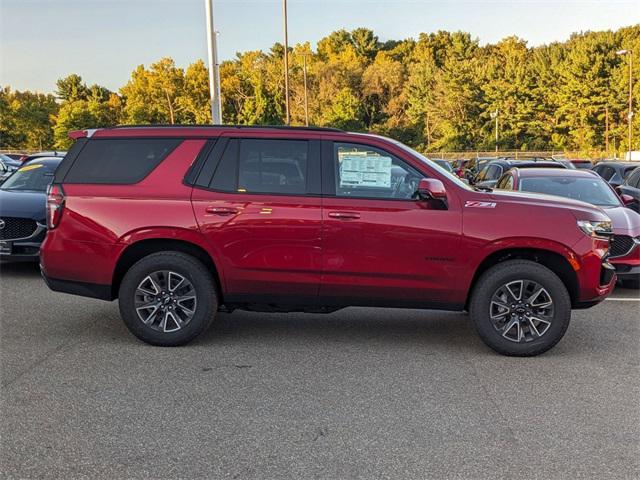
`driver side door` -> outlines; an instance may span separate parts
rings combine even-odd
[[[320,297],[351,305],[372,305],[425,306],[446,303],[454,294],[456,265],[460,256],[459,248],[462,218],[458,201],[450,192],[446,207],[441,201],[425,201],[414,198],[419,180],[428,176],[401,158],[377,147],[361,144],[324,141],[323,145],[322,266]]]

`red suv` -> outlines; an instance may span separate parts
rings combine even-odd
[[[185,344],[204,331],[220,309],[233,310],[330,312],[346,306],[402,307],[468,311],[480,336],[491,348],[503,354],[523,356],[540,354],[558,343],[568,326],[572,308],[587,308],[601,302],[612,290],[616,275],[607,260],[611,222],[601,209],[578,201],[527,194],[475,190],[407,146],[384,137],[317,128],[205,126],[124,127],[74,132],[76,141],[58,169],[48,195],[48,232],[41,250],[41,271],[52,290],[109,300],[118,298],[122,317],[133,334],[149,344],[171,346]]]

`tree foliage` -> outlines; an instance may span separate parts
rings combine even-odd
[[[289,52],[290,110],[292,124],[305,124],[305,96],[303,63],[306,67],[309,124],[383,133],[423,150],[451,150],[494,149],[495,145],[495,121],[491,112],[498,112],[499,133],[498,146],[502,149],[542,149],[603,150],[607,139],[620,150],[627,150],[628,76],[628,56],[615,55],[617,50],[626,49],[640,53],[640,24],[615,31],[587,32],[572,35],[568,41],[531,48],[521,38],[509,37],[494,44],[482,45],[468,33],[440,31],[421,35],[416,39],[380,41],[373,31],[363,28],[335,31],[319,41],[314,51],[309,43],[295,45]],[[210,123],[208,70],[200,59],[183,70],[168,57],[148,66],[140,65],[132,73],[128,82],[116,93],[97,85],[87,86],[76,73],[57,81],[56,96],[0,89],[0,132],[2,145],[16,148],[67,147],[69,130],[118,124],[163,123]],[[242,52],[220,66],[224,122],[232,124],[283,124],[285,119],[284,46],[277,43],[267,51]],[[636,110],[640,110],[640,59],[636,58],[634,95]],[[640,133],[640,115],[634,115],[635,137]]]

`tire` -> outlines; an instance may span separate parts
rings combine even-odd
[[[210,325],[217,311],[218,303],[214,278],[208,269],[197,259],[181,252],[166,251],[149,255],[136,262],[126,273],[119,288],[119,306],[121,317],[131,333],[141,340],[149,344],[159,346],[178,346],[186,344],[204,332]]]
[[[569,325],[571,316],[571,299],[565,286],[556,274],[544,266],[528,260],[510,260],[496,265],[485,272],[478,280],[472,293],[469,311],[476,330],[484,343],[498,353],[509,356],[533,356],[541,354],[555,346],[563,337]],[[518,293],[521,300],[517,300]],[[534,294],[539,291],[538,296]]]

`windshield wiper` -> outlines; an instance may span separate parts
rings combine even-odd
[[[473,189],[476,191],[493,192],[493,188],[486,186],[473,186]]]

